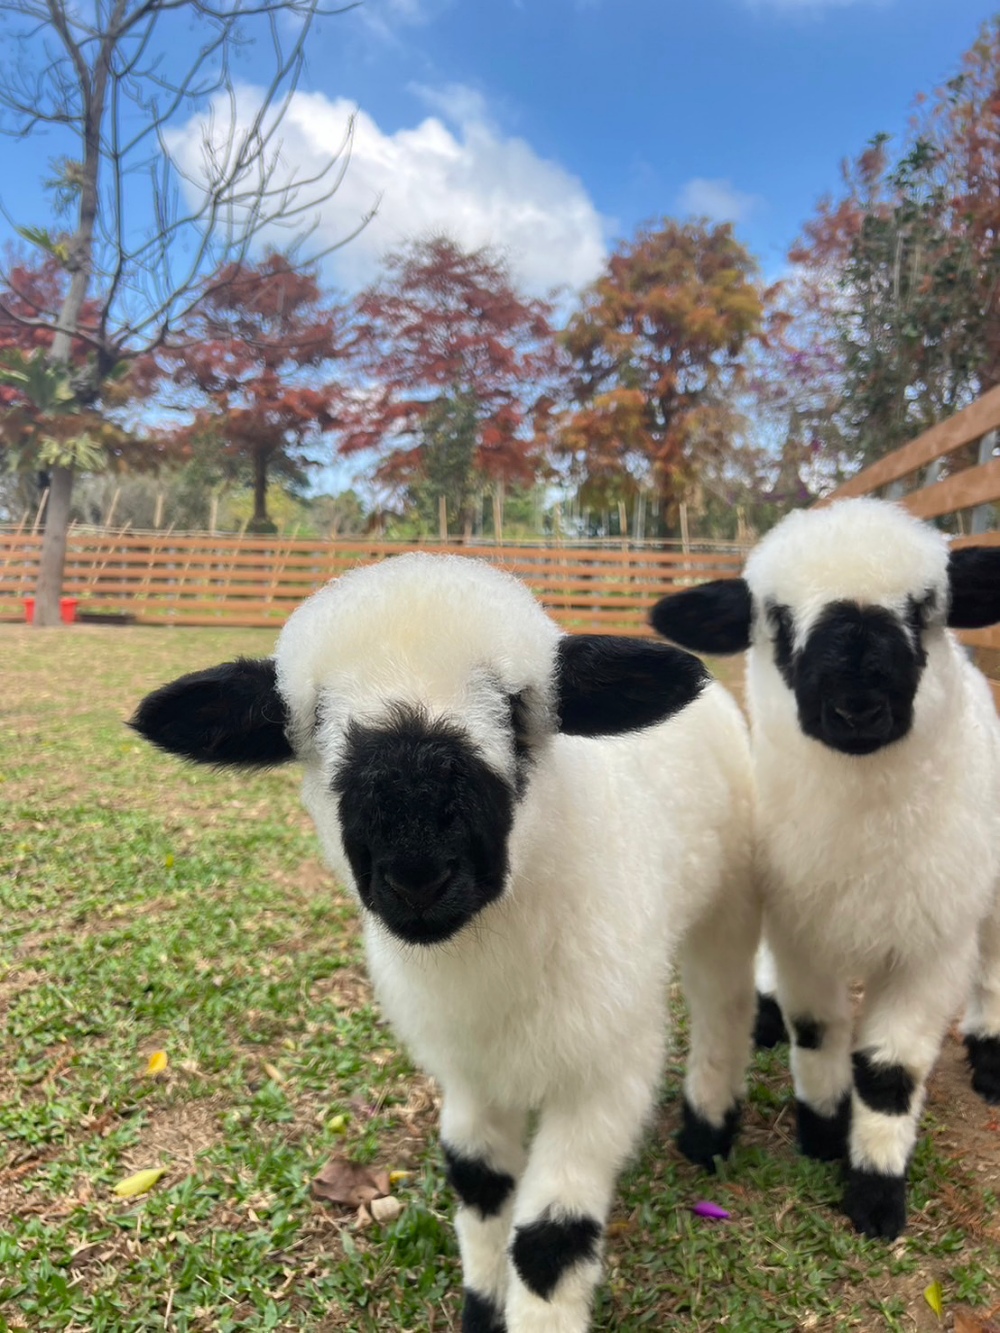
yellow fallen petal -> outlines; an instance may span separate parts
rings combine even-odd
[[[165,857],[164,863],[166,868],[171,868],[174,866],[175,860],[173,853],[167,853]]]
[[[328,1129],[334,1133],[341,1133],[345,1131],[348,1120],[347,1114],[337,1114],[328,1121]]]
[[[940,1318],[943,1314],[943,1290],[940,1282],[934,1282],[925,1289],[923,1294],[927,1303],[935,1314]]]
[[[161,1050],[155,1052],[150,1056],[145,1073],[148,1076],[154,1076],[166,1070],[168,1063],[168,1058],[167,1053]]]
[[[119,1197],[128,1198],[138,1196],[150,1190],[166,1172],[166,1168],[161,1167],[142,1170],[119,1182],[112,1188]]]
[[[393,1186],[409,1179],[412,1173],[407,1170],[396,1170],[390,1172],[389,1177],[390,1185]]]

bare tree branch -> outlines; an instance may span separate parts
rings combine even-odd
[[[326,246],[310,244],[318,235],[323,209],[341,184],[350,159],[355,122],[347,123],[341,144],[313,170],[294,169],[284,158],[282,129],[302,77],[307,43],[316,21],[348,11],[353,3],[325,8],[320,0],[0,0],[7,40],[0,54],[0,132],[22,140],[44,125],[73,138],[76,148],[59,160],[59,199],[71,198],[73,216],[52,244],[70,279],[59,310],[21,301],[17,319],[27,328],[51,331],[50,361],[69,365],[73,346],[82,343],[93,348],[92,384],[78,391],[99,400],[101,379],[115,364],[169,344],[179,322],[219,283],[223,266],[243,263],[266,238],[282,233],[302,266],[318,260],[355,236],[369,221],[374,209],[345,227],[345,235]],[[258,33],[270,70],[253,103],[238,94],[232,56]],[[182,127],[200,127],[201,141],[197,165],[182,161],[173,137]],[[62,574],[43,552],[38,606],[51,605]],[[72,471],[58,479],[63,500],[68,499]]]

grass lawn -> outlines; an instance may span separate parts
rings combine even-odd
[[[266,653],[273,635],[234,631],[77,628],[43,632],[1,625],[0,824],[0,1330],[337,1330],[428,1333],[457,1329],[459,1274],[435,1132],[436,1093],[398,1051],[370,996],[349,900],[324,871],[290,771],[250,778],[189,769],[139,743],[121,724],[145,690],[177,674],[240,653]],[[757,1057],[740,1148],[719,1178],[701,1178],[673,1149],[685,1026],[678,1007],[678,1043],[646,1149],[624,1178],[609,1230],[608,1271],[594,1320],[598,1330],[865,1330],[947,1329],[959,1304],[987,1313],[1000,1307],[1000,1120],[970,1092],[957,1043],[951,1038],[934,1078],[913,1175],[910,1230],[892,1247],[857,1239],[837,1213],[837,1171],[796,1158],[785,1052]],[[312,1200],[309,1181],[334,1153],[410,1174],[395,1190],[406,1208],[393,1225],[358,1230],[352,1215]],[[150,1166],[167,1169],[150,1193],[122,1200],[111,1187]],[[699,1221],[688,1208],[705,1197],[731,1210],[729,1223]],[[922,1294],[940,1282],[946,1316],[940,1321]],[[150,1054],[162,1049],[170,1061],[163,1074],[145,1073]]]

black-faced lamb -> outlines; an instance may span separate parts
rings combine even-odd
[[[133,725],[163,749],[209,764],[267,765],[297,759],[305,768],[303,793],[330,865],[359,901],[370,971],[384,1015],[443,1092],[441,1132],[449,1178],[460,1199],[456,1222],[465,1278],[465,1333],[580,1333],[588,1327],[604,1227],[617,1176],[651,1114],[664,1062],[670,968],[680,955],[691,1016],[692,1052],[685,1077],[681,1149],[704,1167],[727,1152],[736,1129],[753,1018],[753,957],[759,933],[759,901],[751,879],[751,780],[748,739],[738,707],[695,658],[656,640],[564,635],[518,580],[471,558],[413,554],[349,573],[312,597],[289,618],[272,660],[233,662],[176,680],[142,701]]]
[[[791,1038],[800,1150],[821,1160],[848,1156],[844,1206],[855,1227],[868,1236],[894,1238],[905,1226],[905,1180],[930,1071],[949,1023],[967,1001],[964,1028],[975,1088],[990,1101],[1000,1100],[1000,729],[989,686],[948,628],[975,628],[1000,620],[1000,548],[950,549],[944,536],[894,505],[865,498],[791,514],[760,542],[747,561],[744,579],[704,585],[661,600],[651,615],[656,628],[674,642],[712,654],[748,650],[746,681],[754,757],[765,926],[780,1007]],[[849,981],[864,981],[863,1009],[853,1039]]]

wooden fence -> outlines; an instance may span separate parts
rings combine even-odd
[[[70,532],[63,595],[78,599],[82,616],[126,617],[145,625],[279,627],[298,603],[323,583],[350,568],[416,549],[482,557],[525,579],[557,620],[568,628],[592,632],[645,634],[647,611],[665,591],[699,581],[738,575],[745,553],[738,547],[692,551],[639,548],[623,550],[593,549],[581,546],[411,544],[382,542],[284,540],[272,537],[225,537],[148,533],[87,534],[76,529]],[[24,620],[24,598],[33,596],[42,535],[0,531],[0,620]]]
[[[821,503],[844,497],[871,494],[897,500],[918,517],[943,520],[957,533],[952,545],[1000,545],[1000,533],[997,529],[997,504],[1000,500],[1000,458],[993,455],[1000,450],[1000,385],[964,409],[854,476]],[[962,633],[962,641],[975,650],[976,660],[989,677],[1000,708],[1000,626]]]
[[[78,600],[83,616],[128,617],[140,624],[279,627],[296,604],[324,582],[354,566],[416,549],[482,557],[524,578],[556,618],[569,629],[647,634],[647,611],[663,593],[701,580],[736,576],[746,553],[738,545],[698,543],[699,549],[685,550],[633,545],[623,550],[577,543],[553,545],[509,543],[469,545],[343,541],[324,542],[252,536],[234,537],[164,533],[90,533],[76,528],[70,533],[64,594]],[[967,408],[856,475],[820,503],[852,495],[875,494],[898,500],[919,517],[941,520],[958,532],[954,544],[1000,544],[997,520],[1000,485],[1000,389],[996,387]],[[0,620],[23,620],[23,599],[33,596],[42,537],[37,532],[0,532]],[[1000,626],[963,634],[991,678],[1000,682]]]

